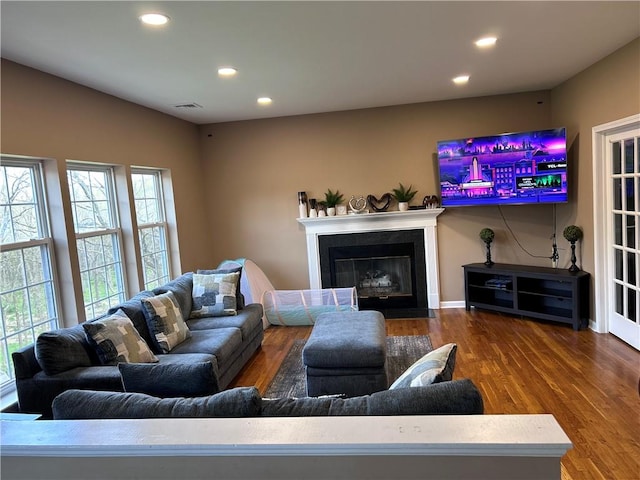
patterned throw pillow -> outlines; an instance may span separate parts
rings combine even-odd
[[[121,309],[103,319],[90,322],[86,322],[82,324],[88,340],[95,348],[101,363],[107,365],[113,365],[119,363],[147,363],[158,362],[158,358],[152,352],[147,344],[141,337],[130,320]]]
[[[240,265],[239,267],[229,268],[222,268],[210,270],[198,269],[196,273],[199,274],[209,275],[214,274],[223,274],[234,273],[238,272],[239,276],[236,291],[236,310],[242,310],[245,306],[245,300],[244,296],[241,291],[242,279],[242,268]]]
[[[455,364],[457,345],[453,343],[449,343],[428,353],[418,360],[403,373],[388,389],[423,386],[451,380],[453,375]]]
[[[191,313],[191,318],[218,316],[231,316],[237,314],[236,291],[238,284],[240,273],[235,273],[206,275],[200,274],[193,274],[193,289],[192,293],[193,301],[193,309]]]
[[[147,298],[141,300],[151,337],[158,352],[163,353],[168,353],[177,345],[191,337],[191,333],[183,318],[181,311],[173,293],[167,292],[162,294]]]

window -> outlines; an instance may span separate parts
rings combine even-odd
[[[56,292],[51,259],[52,245],[48,220],[44,203],[44,191],[40,163],[14,160],[3,157],[0,169],[0,330],[0,386],[4,389],[12,383],[14,376],[11,353],[34,342],[41,332],[57,328],[58,323],[56,301]]]
[[[122,234],[118,221],[113,183],[113,171],[109,168],[86,167],[73,164],[69,166],[67,173],[79,262],[86,320],[90,320],[101,316],[112,306],[125,300],[125,289],[121,251],[121,240]]]
[[[170,281],[169,257],[167,241],[167,232],[168,228],[164,208],[161,184],[161,172],[157,171],[134,170],[132,174],[133,194],[135,202],[135,210],[138,227],[145,288],[150,289]]]

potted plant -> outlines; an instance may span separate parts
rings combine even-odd
[[[484,263],[485,265],[490,266],[494,264],[491,258],[491,253],[490,246],[492,242],[495,237],[495,234],[493,230],[489,228],[484,228],[480,231],[479,236],[486,246],[486,260]]]
[[[407,211],[409,206],[409,202],[413,199],[417,192],[417,190],[412,190],[412,184],[406,189],[402,183],[400,183],[398,188],[392,189],[393,193],[393,197],[398,201],[398,207],[399,211]]]
[[[581,228],[575,225],[570,225],[564,228],[563,234],[564,238],[571,243],[571,265],[568,270],[571,272],[577,272],[581,270],[576,264],[575,243],[583,238],[583,232]]]
[[[336,205],[340,205],[343,200],[343,195],[337,189],[334,193],[330,188],[325,193],[325,201],[327,208],[327,216],[335,216],[336,211],[335,209]]]
[[[325,201],[318,201],[317,204],[318,213],[318,217],[326,217],[327,213],[326,212],[327,206]]]

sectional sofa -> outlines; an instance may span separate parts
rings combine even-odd
[[[235,311],[227,301],[218,299],[217,310],[207,305],[207,292],[198,298],[194,290],[194,273],[189,272],[151,291],[144,291],[125,302],[110,309],[105,316],[85,324],[42,333],[35,343],[12,354],[20,412],[41,414],[45,419],[52,416],[52,401],[62,392],[72,389],[124,392],[123,362],[120,353],[121,346],[108,342],[99,343],[106,320],[131,321],[140,339],[127,346],[135,350],[133,363],[144,368],[130,371],[131,379],[147,377],[152,386],[157,385],[165,395],[194,395],[213,394],[226,388],[261,344],[263,339],[262,305],[256,303],[245,305],[238,287],[235,296]],[[157,327],[158,314],[164,307],[155,306],[161,300],[165,303],[170,296],[174,307],[173,317],[181,317],[188,329],[183,327],[170,332],[159,331]],[[208,378],[206,391],[189,391],[189,375],[199,375]],[[239,268],[225,271],[198,271],[196,279],[199,286],[202,275],[242,274]],[[155,372],[157,378],[149,378]]]

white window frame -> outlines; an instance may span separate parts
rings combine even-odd
[[[140,258],[144,281],[144,288],[151,289],[167,282],[172,278],[172,266],[171,252],[169,238],[169,225],[167,220],[165,200],[161,170],[137,168],[132,168],[131,172],[133,189],[132,199],[136,216],[140,251]],[[152,199],[156,201],[156,207],[159,217],[153,222],[144,223],[140,221],[140,217],[137,206],[137,200]],[[138,175],[153,176],[153,181],[155,194],[153,197],[145,196],[141,198],[136,197],[133,176]],[[147,278],[147,270],[145,267],[145,257],[153,256],[157,259],[159,254],[161,257],[161,261],[155,264],[162,263],[165,274],[163,276],[154,278]],[[145,231],[152,231],[157,230],[160,232],[161,244],[159,249],[149,252],[144,251],[143,239]]]
[[[82,284],[85,319],[90,320],[103,316],[109,308],[123,302],[126,296],[127,290],[123,250],[123,233],[119,222],[118,205],[115,189],[115,175],[112,167],[93,164],[84,164],[69,162],[67,166],[67,180],[69,184],[70,199],[73,215],[74,231],[78,248],[79,270]],[[74,199],[75,195],[71,182],[71,176],[73,171],[94,172],[105,174],[105,191],[108,207],[109,226],[92,230],[78,231],[76,207],[79,202]],[[81,257],[83,250],[80,246],[90,240],[99,240],[105,246],[105,238],[113,251],[113,259],[97,266],[88,267]],[[91,286],[98,278],[90,273],[104,271],[107,278],[106,270],[112,267],[115,271],[115,291],[96,296]]]
[[[0,334],[0,348],[2,348],[7,378],[0,378],[0,394],[3,399],[15,392],[15,376],[9,343],[10,338],[26,334],[30,337],[28,342],[20,342],[19,348],[34,343],[39,333],[57,328],[59,324],[59,286],[56,273],[53,243],[48,212],[42,162],[38,160],[28,160],[2,156],[2,166],[27,168],[31,170],[35,210],[37,218],[37,234],[34,238],[26,239],[5,243],[0,246],[2,252],[19,252],[23,255],[26,250],[33,248],[38,248],[40,252],[40,257],[43,261],[41,279],[31,282],[27,280],[26,272],[23,272],[25,282],[20,287],[5,291],[0,291],[1,296],[17,291],[24,290],[27,298],[29,324],[7,336],[5,323],[7,319],[4,311],[0,312],[0,320],[3,324]],[[46,301],[46,312],[33,312],[28,290],[44,287],[44,297]],[[34,321],[34,315],[45,313],[45,317]],[[24,256],[21,265],[24,270]],[[0,168],[1,175],[5,173]],[[0,311],[4,306],[0,304]]]

